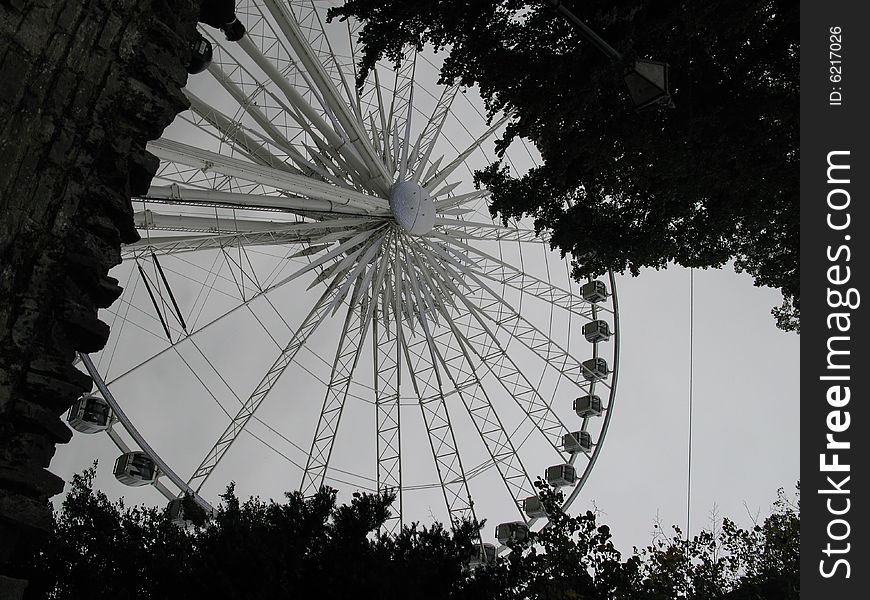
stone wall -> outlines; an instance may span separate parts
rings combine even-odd
[[[145,192],[159,162],[145,150],[146,141],[156,138],[187,104],[180,90],[186,82],[185,64],[198,10],[198,0],[0,0],[0,279],[0,575],[8,559],[51,524],[49,498],[62,490],[64,482],[47,470],[57,444],[67,442],[72,434],[61,418],[74,400],[91,386],[90,379],[72,366],[75,351],[95,352],[105,344],[109,326],[97,319],[97,308],[110,306],[122,290],[107,272],[120,261],[120,245],[139,239],[132,220],[130,196]]]

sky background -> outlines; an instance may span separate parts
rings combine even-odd
[[[691,532],[710,527],[713,515],[727,516],[745,526],[769,513],[779,487],[792,494],[799,475],[799,336],[777,330],[769,310],[782,302],[778,291],[754,287],[749,276],[734,273],[731,268],[694,271],[694,337],[690,341],[690,275],[687,269],[672,267],[662,271],[644,270],[639,277],[618,276],[621,337],[620,372],[612,419],[601,454],[571,512],[598,509],[622,551],[651,542],[654,522],[685,527],[688,468],[690,346],[694,350],[692,443]],[[214,403],[206,400],[188,372],[165,360],[138,379],[126,381],[117,389],[134,421],[166,459],[182,473],[189,473],[227,422]],[[240,394],[252,388],[275,352],[273,343],[242,315],[226,327],[197,338]],[[239,493],[276,497],[293,485],[292,466],[244,435],[222,465],[208,491],[213,499],[231,478],[239,481]],[[69,444],[59,447],[51,470],[67,480],[99,458],[98,485],[113,499],[123,495],[131,502],[164,503],[162,497],[152,488],[123,488],[109,473],[118,452],[107,436],[76,434]],[[287,374],[273,395],[312,398],[296,404],[303,412],[287,413],[286,405],[268,398],[259,415],[306,448],[311,437],[301,425],[314,419],[324,388],[302,371]],[[478,99],[472,90],[457,101],[440,149],[450,158],[451,146],[463,148],[485,129]],[[474,492],[479,517],[489,518],[484,537],[492,540],[496,522],[516,519],[503,509],[491,468]],[[120,353],[112,367],[117,371],[146,353],[159,339],[128,326],[117,347],[111,338],[109,348]],[[373,439],[365,425],[364,411],[343,419],[354,430],[344,438],[349,470],[355,457],[373,456]],[[288,321],[299,320],[316,297],[304,283],[275,293],[273,300]],[[430,112],[435,100],[434,69],[418,62],[418,77],[423,82],[414,100],[422,115]],[[196,310],[196,290],[177,278],[192,266],[166,262],[183,308]],[[233,109],[230,101],[203,75],[188,85],[213,105]],[[330,359],[340,322],[338,317],[321,329],[315,350]],[[167,135],[208,147],[208,139],[180,123],[171,127]],[[519,173],[527,168],[534,153],[516,145],[509,153]],[[415,495],[419,518],[428,519],[427,503],[438,503],[432,490]],[[133,286],[122,266],[116,275],[147,311],[143,289]],[[482,167],[492,159],[491,142],[469,160],[470,169]],[[264,307],[262,313],[277,337],[287,334],[279,318]],[[322,360],[302,353],[300,365],[323,373]],[[537,464],[534,448],[527,448],[533,478],[549,464]],[[406,419],[408,441],[423,432]],[[410,452],[407,460],[412,469],[427,462]],[[574,354],[582,361],[589,349],[582,340]],[[220,297],[213,295],[208,309],[220,310]],[[456,193],[469,189],[469,169]],[[267,437],[272,434],[255,422],[251,429]],[[563,398],[561,412],[570,414],[570,398]],[[526,269],[540,272],[544,263],[539,259]],[[230,410],[235,399],[224,397],[217,400]],[[207,376],[207,365],[193,363],[200,374]],[[420,481],[434,476],[421,466]],[[486,217],[486,206],[480,206],[478,220]],[[276,439],[290,455],[296,450]],[[264,265],[276,259],[262,255]],[[134,323],[136,311],[125,312]],[[532,302],[524,310],[539,311]],[[436,509],[431,515],[443,519]]]

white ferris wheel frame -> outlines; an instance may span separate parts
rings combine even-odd
[[[402,453],[399,417],[402,385],[410,383],[422,413],[450,520],[477,516],[445,397],[456,396],[465,408],[514,502],[535,493],[532,479],[481,380],[483,370],[494,375],[523,410],[534,429],[572,466],[581,454],[587,462],[562,507],[569,507],[585,484],[601,450],[615,403],[620,337],[615,278],[610,273],[608,301],[600,306],[539,278],[475,245],[479,241],[546,244],[533,230],[463,219],[462,207],[485,198],[486,189],[457,194],[447,179],[511,117],[505,114],[444,166],[432,155],[458,89],[444,88],[420,135],[411,137],[415,61],[405,61],[396,75],[388,105],[377,82],[370,94],[379,110],[367,113],[333,52],[314,1],[294,1],[289,6],[272,0],[238,2],[249,33],[234,45],[210,36],[216,52],[208,73],[238,105],[238,114],[231,117],[187,89],[191,107],[189,122],[219,139],[230,155],[165,138],[149,144],[147,149],[161,159],[164,184],[156,182],[143,199],[152,207],[163,204],[215,208],[215,214],[163,214],[149,208],[135,214],[136,225],[147,238],[122,250],[131,259],[227,248],[298,245],[308,262],[303,268],[266,286],[218,319],[311,272],[323,293],[190,477],[181,477],[136,427],[89,356],[79,356],[127,436],[110,427],[107,434],[124,454],[138,448],[155,460],[160,474],[153,485],[169,500],[188,493],[208,511],[213,507],[198,492],[317,327],[346,305],[347,310],[301,488],[307,494],[324,483],[342,411],[363,346],[371,343],[376,401],[378,490],[398,490],[396,523],[402,523]],[[557,446],[570,430],[500,341],[499,334],[506,335],[590,396],[599,384],[608,389],[593,450],[569,455]],[[591,321],[606,313],[612,321],[610,382],[586,378],[587,367],[506,301],[493,286],[545,300],[559,309]],[[439,215],[425,236],[412,235],[395,224],[389,200],[394,181],[409,181],[432,196]],[[308,219],[294,223],[251,218],[220,219],[216,209],[236,209],[255,212],[294,214]],[[282,111],[293,120],[307,142],[301,144],[278,125],[274,115]],[[212,188],[209,177],[239,182],[232,191]],[[526,516],[518,505],[520,517],[530,528],[540,519]],[[185,335],[196,336],[209,324]],[[400,384],[404,372],[412,381]]]

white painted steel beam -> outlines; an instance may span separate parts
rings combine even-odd
[[[350,190],[337,188],[333,185],[311,178],[294,174],[222,155],[170,140],[161,139],[147,143],[147,149],[161,159],[187,165],[205,171],[209,170],[284,190],[294,195],[323,200],[336,204],[357,208],[367,213],[386,215],[389,208],[388,200]]]
[[[407,361],[412,385],[419,404],[426,429],[430,448],[441,485],[442,493],[451,523],[454,524],[465,518],[476,519],[473,502],[468,487],[466,474],[459,451],[443,388],[443,384],[431,336],[425,336],[410,346],[404,338],[400,343]],[[415,365],[412,356],[418,359]]]
[[[290,341],[283,349],[239,411],[233,418],[225,430],[206,455],[187,483],[188,487],[198,492],[253,416],[280,377],[293,360],[298,352],[321,323],[326,315],[326,308],[332,300],[336,286],[330,285],[295,332]]]
[[[359,215],[363,218],[378,215],[389,217],[386,211],[377,211],[367,212],[359,208],[325,200],[298,196],[281,196],[248,194],[215,190],[206,190],[195,188],[184,188],[176,185],[166,186],[152,186],[142,198],[166,200],[174,204],[229,206],[242,209],[264,209],[291,212],[325,212],[346,215]]]
[[[463,345],[474,353],[484,367],[493,374],[499,383],[553,448],[557,455],[561,456],[562,452],[559,447],[562,437],[569,430],[552,408],[551,403],[542,397],[535,386],[511,357],[481,315],[485,314],[496,327],[510,334],[502,318],[496,318],[486,313],[452,282],[456,278],[439,265],[437,260],[421,244],[420,249],[430,260],[430,264],[444,284],[467,309],[465,313],[458,312],[459,317],[452,319],[457,325],[454,334]],[[445,319],[451,319],[445,308]],[[463,329],[467,330],[468,335],[462,333]]]
[[[384,165],[377,157],[367,136],[363,125],[348,107],[346,100],[342,98],[299,26],[294,15],[285,5],[274,0],[264,0],[267,6],[282,32],[290,43],[321,95],[326,105],[338,121],[373,178],[381,178],[380,182],[386,194],[391,183],[391,178]]]
[[[453,350],[452,355],[446,355],[439,350],[427,327],[425,331],[432,344],[435,355],[443,370],[453,385],[500,475],[522,519],[528,520],[521,508],[522,499],[535,493],[534,487],[514,445],[477,374],[475,362],[457,334],[457,328],[450,319],[445,321],[453,333],[460,351]],[[474,393],[468,394],[464,391],[472,380],[475,384]]]
[[[133,213],[134,225],[141,230],[198,231],[225,234],[238,233],[242,234],[264,232],[279,232],[283,229],[297,225],[295,222],[258,220],[235,218],[231,215],[213,216],[184,215],[176,214],[164,214],[147,209]]]
[[[181,90],[191,103],[191,110],[214,127],[240,151],[253,161],[276,169],[288,171],[297,174],[303,174],[297,169],[287,164],[280,158],[271,153],[262,141],[255,140],[239,122],[235,121],[217,109],[211,106],[188,89]]]
[[[145,236],[140,241],[122,247],[122,257],[127,258],[149,253],[153,250],[158,255],[179,253],[227,247],[269,245],[313,244],[315,239],[320,239],[329,232],[342,231],[344,236],[350,231],[355,231],[358,225],[342,219],[333,221],[289,224],[277,231],[266,231],[257,233],[184,236]]]
[[[424,174],[423,170],[428,162],[445,123],[459,88],[459,84],[444,88],[433,113],[419,137],[415,145],[418,149],[417,159],[412,161],[411,170],[413,174],[411,179],[414,183],[418,183]],[[418,153],[422,148],[422,156]]]
[[[507,113],[489,128],[480,136],[465,150],[452,161],[423,184],[424,188],[431,193],[439,185],[460,166],[464,163],[466,159],[499,129],[506,121],[512,117],[512,113]]]
[[[365,340],[368,323],[363,323],[355,306],[350,305],[348,309],[333,364],[329,382],[312,443],[300,488],[303,494],[310,495],[316,492],[324,483],[344,407]]]
[[[327,143],[342,155],[358,172],[367,176],[369,180],[376,181],[379,176],[379,171],[374,171],[361,159],[353,145],[336,133],[332,125],[324,120],[318,113],[284,77],[281,73],[259,50],[245,35],[238,43],[243,49],[278,87],[282,91],[289,101],[323,136]],[[388,187],[381,180],[374,188],[383,195],[388,194]]]

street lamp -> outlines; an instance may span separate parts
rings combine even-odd
[[[624,75],[624,80],[635,108],[639,111],[654,105],[663,104],[673,108],[674,104],[669,94],[669,67],[667,63],[649,60],[636,59]],[[558,0],[546,0],[550,5],[572,23],[588,41],[613,61],[619,64],[624,64],[624,57],[584,23]]]

